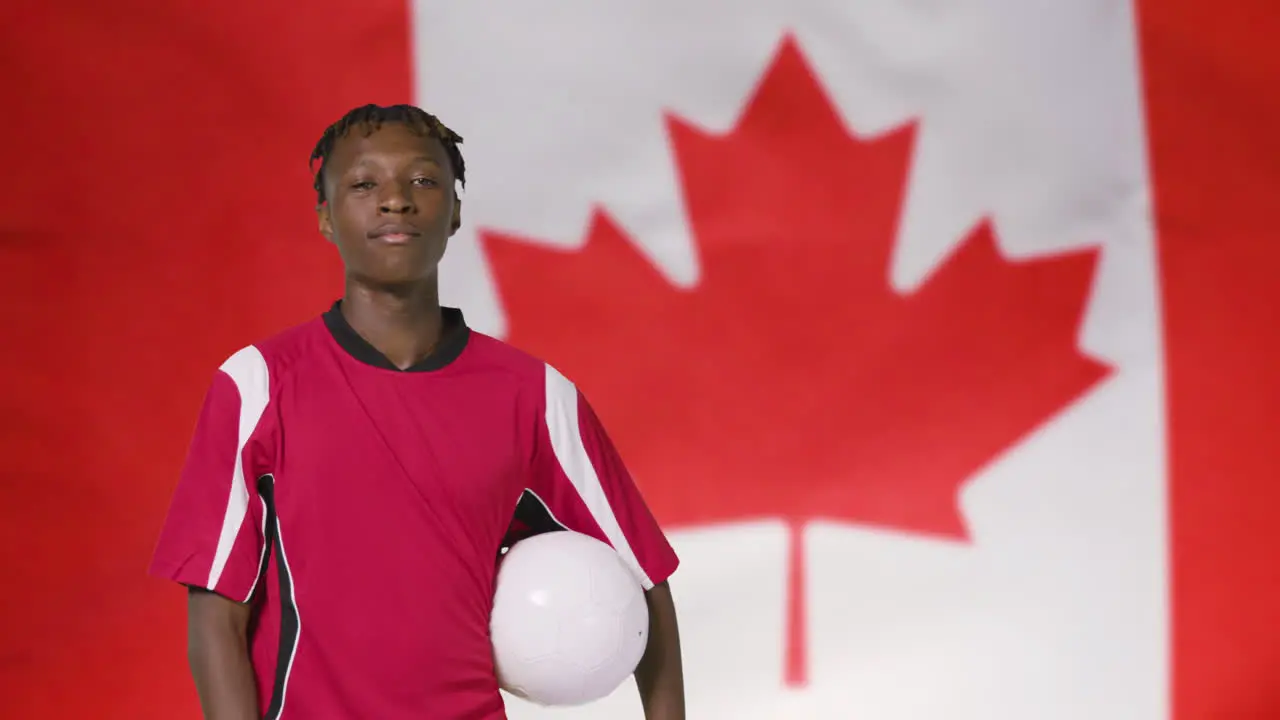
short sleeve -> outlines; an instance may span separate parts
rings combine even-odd
[[[643,498],[617,451],[590,405],[572,382],[548,364],[546,371],[543,411],[534,453],[534,491],[558,523],[568,529],[590,535],[610,544],[647,590],[667,579],[678,568],[678,558]]]
[[[257,479],[270,472],[260,431],[269,396],[269,380],[265,360],[252,346],[231,357],[216,374],[206,394],[191,444],[150,565],[150,574],[189,586],[202,587],[240,602],[250,601],[260,572],[265,547],[263,527],[265,512],[256,490]]]

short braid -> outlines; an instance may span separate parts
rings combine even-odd
[[[391,123],[404,125],[426,136],[436,138],[444,147],[455,178],[461,187],[465,188],[465,163],[459,148],[463,140],[461,136],[445,125],[435,116],[415,106],[404,104],[385,106],[369,104],[351,110],[336,122],[327,127],[312,152],[309,164],[312,170],[318,203],[322,204],[327,200],[324,185],[324,170],[338,140],[359,126],[367,137],[385,124]]]

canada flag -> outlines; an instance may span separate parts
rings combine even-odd
[[[3,570],[0,717],[152,719],[198,716],[184,666],[181,605],[141,577],[209,370],[231,349],[323,310],[338,288],[337,259],[312,231],[306,154],[324,126],[358,103],[417,102],[466,137],[464,222],[441,271],[444,302],[463,307],[471,324],[555,363],[590,397],[684,561],[672,583],[679,607],[691,719],[1203,720],[1280,718],[1280,249],[1269,204],[1280,192],[1280,61],[1264,0],[1199,7],[1190,1],[1079,0],[1071,3],[722,0],[459,2],[229,0],[209,8],[165,1],[137,11],[80,1],[12,10],[1,46],[16,74],[7,131],[13,160],[0,185],[0,270],[12,311],[4,362]],[[511,718],[643,718],[632,686],[590,707],[550,711],[509,699]]]

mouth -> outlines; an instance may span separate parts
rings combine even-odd
[[[393,244],[404,244],[422,235],[417,229],[409,225],[403,224],[390,224],[377,227],[368,233],[369,238],[375,240]]]

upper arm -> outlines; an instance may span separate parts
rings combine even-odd
[[[236,636],[245,637],[252,613],[251,605],[234,600],[213,591],[197,587],[190,587],[188,597],[188,622],[189,632],[193,638],[211,631],[216,632],[225,630]]]
[[[265,547],[262,528],[263,512],[257,496],[256,479],[266,472],[266,450],[256,436],[269,401],[269,380],[265,360],[252,346],[231,357],[215,375],[205,397],[198,421],[151,563],[151,574],[194,587],[204,588],[237,602],[248,602],[257,581]]]
[[[667,579],[678,566],[678,559],[605,430],[590,405],[570,380],[548,365],[546,369],[544,397],[534,455],[534,491],[559,523],[569,529],[593,536],[610,544],[647,590]]]

